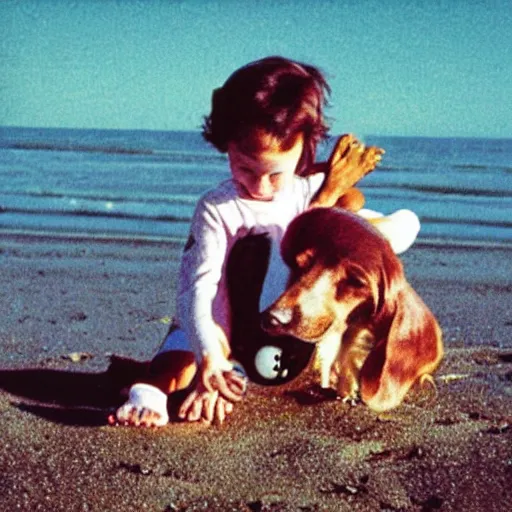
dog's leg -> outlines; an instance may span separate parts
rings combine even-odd
[[[335,331],[327,334],[317,345],[315,355],[315,367],[320,371],[320,383],[322,388],[330,388],[330,382],[331,372],[340,350],[342,336],[339,331]]]
[[[355,326],[348,328],[343,338],[338,359],[338,376],[339,378],[337,388],[340,397],[345,401],[353,403],[359,399],[359,374],[362,366],[373,346],[374,338],[369,330]]]

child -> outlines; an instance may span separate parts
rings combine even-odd
[[[147,378],[131,387],[128,401],[109,418],[110,423],[149,426],[160,426],[168,423],[167,394],[188,387],[196,374],[195,385],[179,409],[179,416],[186,421],[222,421],[244,394],[247,381],[230,359],[230,309],[227,297],[225,266],[226,258],[235,242],[250,233],[267,233],[273,242],[273,251],[263,293],[268,304],[284,289],[286,275],[279,269],[278,246],[287,226],[296,215],[314,205],[333,206],[342,195],[341,205],[353,210],[361,209],[362,195],[350,187],[379,162],[382,152],[379,148],[365,148],[349,135],[341,138],[326,165],[314,164],[317,143],[328,133],[323,113],[329,88],[319,69],[280,57],[270,57],[246,65],[230,76],[224,85],[213,93],[211,114],[204,121],[203,136],[221,152],[227,152],[232,177],[202,197],[196,208],[181,265],[177,308],[179,327],[174,325],[164,345],[151,364]],[[416,217],[411,213],[382,223],[383,230],[393,228],[388,238],[392,239],[397,227],[402,240],[404,229],[408,234],[407,246],[415,239],[418,230]]]

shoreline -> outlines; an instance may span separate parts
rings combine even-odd
[[[132,234],[109,234],[82,232],[48,231],[20,229],[2,229],[0,233],[3,239],[20,240],[26,240],[34,242],[41,241],[65,241],[79,243],[136,243],[145,245],[160,244],[182,244],[186,243],[186,237],[177,236],[159,236]],[[434,248],[491,249],[512,250],[512,243],[504,240],[489,240],[469,238],[463,238],[423,237],[419,235],[413,247]]]
[[[0,509],[40,510],[273,511],[315,511],[432,510],[504,511],[512,500],[512,412],[512,322],[509,305],[512,289],[509,248],[432,247],[418,243],[402,257],[409,281],[437,316],[445,334],[446,356],[436,375],[437,397],[413,393],[397,410],[378,415],[362,405],[353,407],[334,401],[318,400],[310,390],[315,377],[307,373],[286,387],[270,388],[251,385],[246,399],[222,427],[173,423],[158,431],[103,426],[106,415],[120,398],[109,393],[106,371],[112,354],[135,360],[150,359],[167,330],[166,320],[173,312],[180,244],[6,237],[0,241],[0,307],[3,313],[0,329],[0,438]]]

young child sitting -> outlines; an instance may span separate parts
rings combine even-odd
[[[365,147],[350,135],[340,138],[327,164],[314,164],[317,144],[328,132],[323,111],[330,90],[322,73],[315,67],[280,57],[269,57],[249,64],[235,71],[221,87],[213,92],[211,114],[205,118],[203,137],[223,153],[227,153],[232,177],[203,196],[196,207],[181,264],[177,305],[177,319],[161,349],[153,360],[144,379],[131,387],[128,401],[109,417],[109,423],[139,426],[162,426],[168,422],[167,399],[169,393],[194,385],[179,409],[179,417],[188,421],[222,422],[245,393],[246,379],[230,359],[230,311],[226,283],[226,259],[235,242],[249,234],[267,233],[274,244],[262,300],[269,303],[283,291],[287,279],[278,256],[281,238],[293,218],[310,207],[339,205],[357,212],[362,207],[363,195],[351,187],[380,161],[382,150],[375,147]],[[380,217],[377,225],[399,253],[416,239],[419,228],[417,217],[411,212],[402,210],[388,217]]]

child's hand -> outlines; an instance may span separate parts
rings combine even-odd
[[[209,356],[205,356],[202,361],[199,371],[200,382],[202,383],[205,389],[211,392],[216,391],[226,399],[232,402],[240,401],[245,392],[246,382],[245,378],[233,369],[233,364],[225,359],[218,361],[212,360]]]
[[[200,382],[197,387],[190,393],[181,406],[177,415],[182,419],[191,422],[202,420],[208,423],[216,422],[222,424],[225,418],[233,409],[233,403],[221,396],[218,391],[207,391]]]
[[[233,409],[233,404],[241,400],[246,388],[246,379],[232,369],[227,370],[223,368],[219,369],[219,365],[213,365],[209,359],[205,357],[199,371],[199,380],[196,387],[185,400],[179,410],[178,414],[180,418],[189,421],[197,421],[202,419],[209,423],[216,421],[221,424],[225,418]]]

